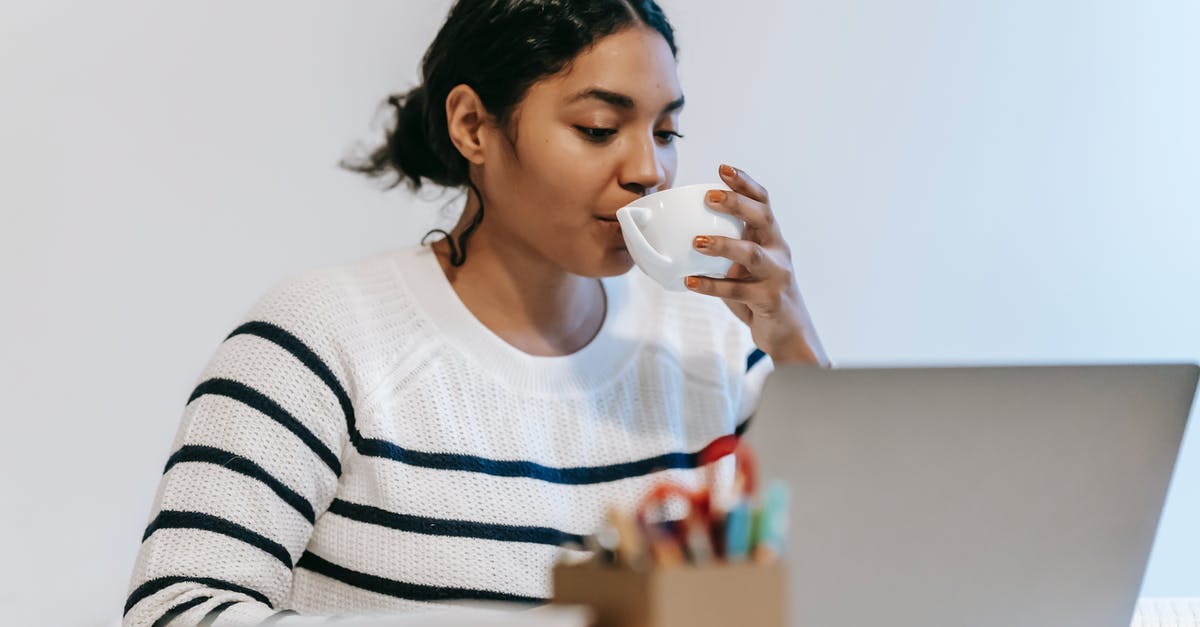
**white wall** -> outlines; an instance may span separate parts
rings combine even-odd
[[[5,333],[0,392],[7,427],[1,442],[5,568],[0,569],[0,614],[21,625],[100,625],[119,615],[135,551],[184,401],[209,355],[257,295],[287,273],[412,243],[431,225],[444,198],[415,201],[401,191],[383,194],[334,165],[354,140],[373,138],[368,124],[384,94],[407,87],[450,2],[434,1],[91,2],[59,0],[0,4],[0,264],[5,295],[0,317]],[[792,246],[806,296],[832,357],[840,364],[1200,359],[1200,84],[1195,80],[1200,6],[1191,1],[817,2],[671,0],[663,3],[677,27],[687,108],[682,124],[680,183],[711,180],[718,161],[740,165],[768,186]],[[1186,440],[1142,593],[1200,596],[1200,434]]]

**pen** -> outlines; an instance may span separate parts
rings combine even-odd
[[[681,545],[674,533],[670,528],[670,523],[660,523],[647,525],[648,534],[650,541],[650,550],[657,567],[673,567],[683,563],[684,557]]]
[[[788,528],[788,492],[785,484],[780,481],[772,481],[764,490],[762,510],[758,520],[758,541],[755,550],[755,558],[761,560],[769,560],[776,556],[781,555]]]
[[[704,564],[712,560],[714,552],[708,518],[693,510],[683,522],[683,531],[689,559],[696,564]]]
[[[598,562],[602,564],[611,564],[615,562],[615,556],[613,552],[602,544],[597,534],[590,534],[583,537],[585,548],[592,552]]]
[[[742,498],[726,514],[724,527],[725,545],[725,559],[730,562],[735,562],[743,560],[748,556],[750,548],[751,520],[751,512],[748,502]]]
[[[607,515],[608,524],[617,532],[617,539],[616,554],[621,563],[632,568],[640,568],[644,566],[645,550],[643,534],[631,517],[614,507],[609,509]]]

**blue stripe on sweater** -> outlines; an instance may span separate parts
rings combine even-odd
[[[352,570],[330,562],[310,552],[306,551],[298,562],[297,566],[358,588],[399,598],[420,601],[438,601],[479,600],[530,603],[544,603],[547,599],[489,590],[474,589],[418,584],[393,580]]]
[[[164,469],[164,474],[178,463],[189,462],[208,463],[223,467],[258,480],[275,492],[279,497],[298,512],[312,525],[315,521],[313,506],[302,496],[281,482],[256,463],[246,458],[215,447],[199,445],[185,445],[170,457]]]
[[[258,391],[238,381],[222,378],[214,378],[203,382],[196,388],[188,399],[188,403],[206,394],[225,396],[243,403],[263,413],[289,430],[307,445],[337,476],[341,476],[341,465],[336,455],[307,428],[275,401]]]
[[[478,473],[494,476],[529,478],[557,484],[574,485],[596,484],[643,476],[670,469],[690,469],[699,466],[700,452],[672,452],[638,460],[606,465],[569,467],[552,467],[529,461],[511,460],[499,460],[464,454],[417,451],[403,448],[391,442],[377,439],[365,439],[361,442],[359,452],[364,455],[388,459],[409,465],[440,470],[453,470]]]
[[[267,605],[273,607],[268,597],[260,592],[234,583],[210,577],[166,576],[149,580],[138,586],[130,595],[124,607],[123,615],[127,615],[130,610],[140,601],[170,586],[180,583],[194,583],[209,588],[220,589],[242,594]]]
[[[275,557],[289,569],[293,567],[291,557],[284,546],[256,532],[238,524],[210,514],[194,512],[162,510],[147,528],[143,537],[143,542],[159,529],[193,529],[209,531],[233,538],[259,549]]]
[[[546,527],[512,525],[459,520],[441,519],[392,512],[371,506],[334,499],[327,512],[353,520],[403,531],[439,536],[466,537],[509,542],[520,542],[558,546],[569,543],[583,544],[583,536]]]
[[[322,359],[298,337],[277,325],[263,321],[250,321],[241,325],[229,334],[226,339],[242,334],[253,335],[263,338],[276,344],[293,355],[320,379],[326,384],[337,400],[343,411],[347,426],[349,436],[354,443],[361,437],[357,430],[353,405],[345,389],[332,371]]]
[[[766,356],[765,352],[760,349],[756,348],[748,355],[746,362],[746,371],[748,371],[754,367],[762,358]]]
[[[174,606],[169,609],[157,620],[152,625],[152,627],[165,627],[173,620],[184,612],[211,599],[209,596],[200,596],[181,603]]]

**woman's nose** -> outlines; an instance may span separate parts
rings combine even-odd
[[[657,143],[654,136],[651,134],[646,137],[642,137],[631,143],[630,151],[623,166],[621,186],[643,195],[649,191],[655,191],[666,182],[666,164],[664,160],[666,156]]]

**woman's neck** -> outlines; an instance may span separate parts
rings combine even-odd
[[[600,281],[566,272],[512,238],[497,237],[496,229],[488,228],[487,217],[467,239],[466,262],[456,268],[450,263],[450,245],[445,238],[431,244],[442,269],[459,298],[477,319],[499,337],[520,350],[533,355],[556,356],[571,354],[585,347],[599,331],[606,315],[606,298]],[[462,219],[451,234],[457,244],[477,208],[477,204],[469,203]]]

